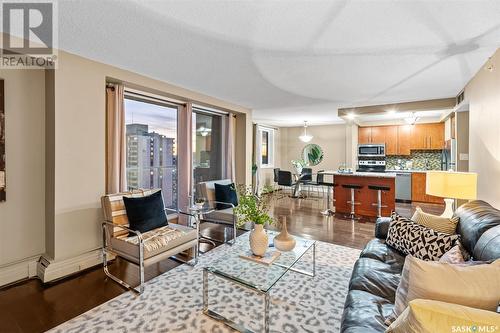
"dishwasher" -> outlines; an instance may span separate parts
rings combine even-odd
[[[396,187],[395,191],[395,195],[396,201],[401,202],[411,202],[411,187],[412,189],[411,173],[409,172],[398,172],[397,174],[396,172],[395,187]]]

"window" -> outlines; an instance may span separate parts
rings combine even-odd
[[[258,133],[259,137],[259,143],[260,147],[258,151],[260,152],[260,165],[265,168],[269,166],[269,168],[274,166],[274,129],[259,127]]]
[[[217,114],[199,109],[193,109],[193,128],[192,132],[193,138],[193,170],[194,184],[205,181],[218,180],[223,178],[223,122],[226,116]]]
[[[126,95],[125,100],[126,130],[126,164],[127,184],[129,190],[141,188],[161,188],[166,207],[177,208],[177,152],[176,148],[177,132],[177,122],[178,106],[151,100],[138,98],[133,95]]]

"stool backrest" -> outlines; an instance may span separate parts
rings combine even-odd
[[[285,186],[292,186],[293,182],[292,181],[292,173],[289,171],[284,171],[280,170],[278,173],[278,185]]]
[[[280,168],[274,168],[273,173],[274,171],[274,179],[273,179],[276,184],[278,181],[279,174]]]
[[[310,168],[303,168],[301,174],[301,180],[304,181],[312,181],[312,169]]]
[[[324,182],[324,173],[323,175],[324,170],[320,170],[317,172],[316,179],[316,183],[318,183],[319,184]]]

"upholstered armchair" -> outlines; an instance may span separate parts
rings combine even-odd
[[[187,226],[171,223],[162,227],[142,233],[138,231],[130,229],[124,204],[123,197],[139,197],[149,195],[159,190],[135,190],[133,191],[102,196],[101,201],[105,219],[102,225],[103,247],[102,245],[103,265],[105,274],[114,281],[128,289],[141,293],[144,291],[144,269],[148,266],[178,254],[191,248],[194,250],[194,265],[198,261],[198,229]],[[108,251],[138,266],[140,283],[138,287],[132,287],[126,282],[111,274],[108,268],[107,257]],[[173,210],[164,209],[168,212]]]

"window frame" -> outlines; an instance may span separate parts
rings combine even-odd
[[[257,132],[259,137],[257,150],[258,152],[258,160],[259,164],[262,169],[270,168],[274,168],[275,164],[275,129],[267,127],[259,126]],[[267,133],[267,154],[268,154],[267,158],[268,160],[266,164],[262,162],[263,158],[262,151],[263,143],[262,141],[264,132]]]
[[[124,94],[124,103],[126,99],[134,101],[158,106],[167,108],[176,109],[176,136],[175,140],[178,141],[179,120],[182,104],[163,98],[159,96],[147,93],[134,90],[130,90],[125,87]],[[175,195],[176,201],[176,205],[173,209],[178,209],[179,201],[179,193],[178,188],[179,188],[178,165],[178,158],[179,154],[177,151],[175,166],[175,171],[177,175],[176,180],[176,191]],[[178,215],[175,213],[169,213],[168,215],[175,218]],[[126,173],[128,178],[127,166],[126,167]],[[126,142],[126,149],[128,149],[128,145]],[[125,108],[124,113],[126,114],[127,110]],[[125,128],[127,125],[125,122]]]

